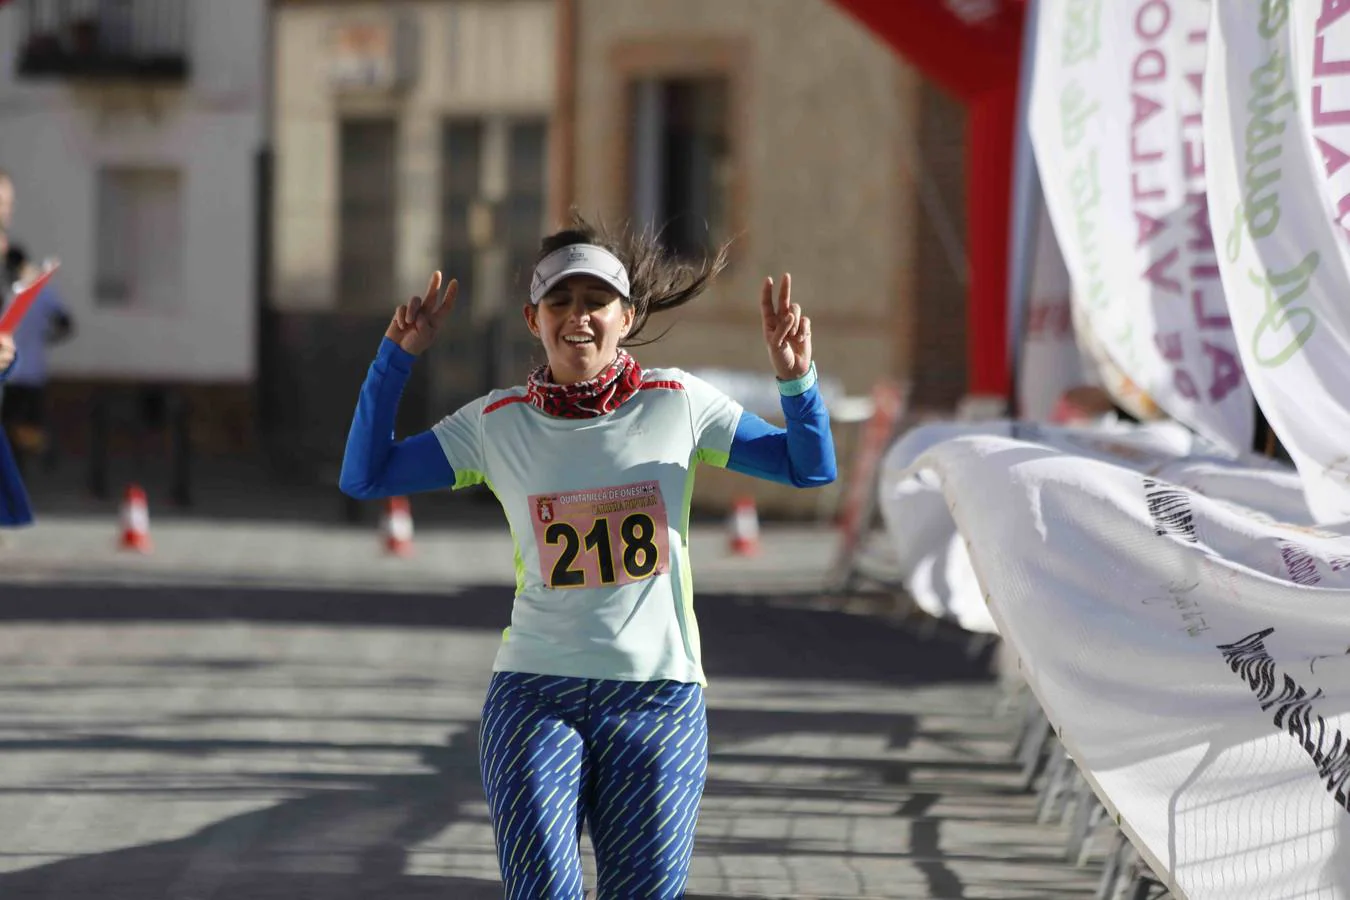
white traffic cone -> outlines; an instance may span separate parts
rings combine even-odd
[[[729,549],[733,555],[748,556],[757,554],[760,548],[759,543],[760,529],[756,506],[752,497],[742,496],[734,501],[729,523]]]
[[[132,483],[127,486],[120,514],[122,532],[119,546],[122,550],[141,553],[149,553],[152,549],[149,527],[149,517],[146,493],[140,485]]]
[[[413,521],[408,500],[405,496],[389,497],[382,525],[386,552],[391,555],[403,557],[411,555],[413,551]]]

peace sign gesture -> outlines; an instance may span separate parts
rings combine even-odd
[[[800,306],[791,302],[791,276],[785,273],[782,278],[777,300],[775,302],[773,277],[766,278],[762,287],[760,302],[764,335],[776,376],[785,381],[800,378],[809,370],[812,356],[810,320],[802,314]]]
[[[436,302],[442,279],[441,271],[437,271],[432,274],[424,297],[412,297],[409,302],[398,307],[388,328],[385,336],[399,345],[403,350],[417,356],[430,346],[439,328],[453,307],[458,291],[458,282],[454,278],[450,280],[438,304]]]

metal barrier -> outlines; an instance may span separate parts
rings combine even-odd
[[[1037,792],[1037,821],[1043,824],[1056,821],[1067,827],[1065,858],[1067,863],[1080,867],[1089,863],[1095,847],[1104,841],[1109,841],[1095,900],[1162,900],[1173,896],[1146,864],[1124,834],[1111,821],[1104,806],[1055,734],[1052,725],[1029,688],[1020,683],[1017,698],[1021,704],[1021,723],[1009,751],[1011,758],[1022,764],[1023,789]]]

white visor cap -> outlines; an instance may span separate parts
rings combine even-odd
[[[559,282],[574,275],[590,275],[600,279],[613,288],[623,299],[629,299],[630,293],[629,277],[625,266],[614,254],[602,247],[591,244],[576,244],[560,248],[543,258],[534,269],[530,292],[531,304],[538,305],[545,295]]]

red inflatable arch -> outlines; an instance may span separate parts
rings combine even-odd
[[[967,304],[967,380],[969,393],[1009,396],[1010,374],[1007,347],[1007,292],[1014,139],[1025,0],[831,0],[857,18],[933,82],[965,104],[968,112],[966,173],[967,237],[970,277]]]

